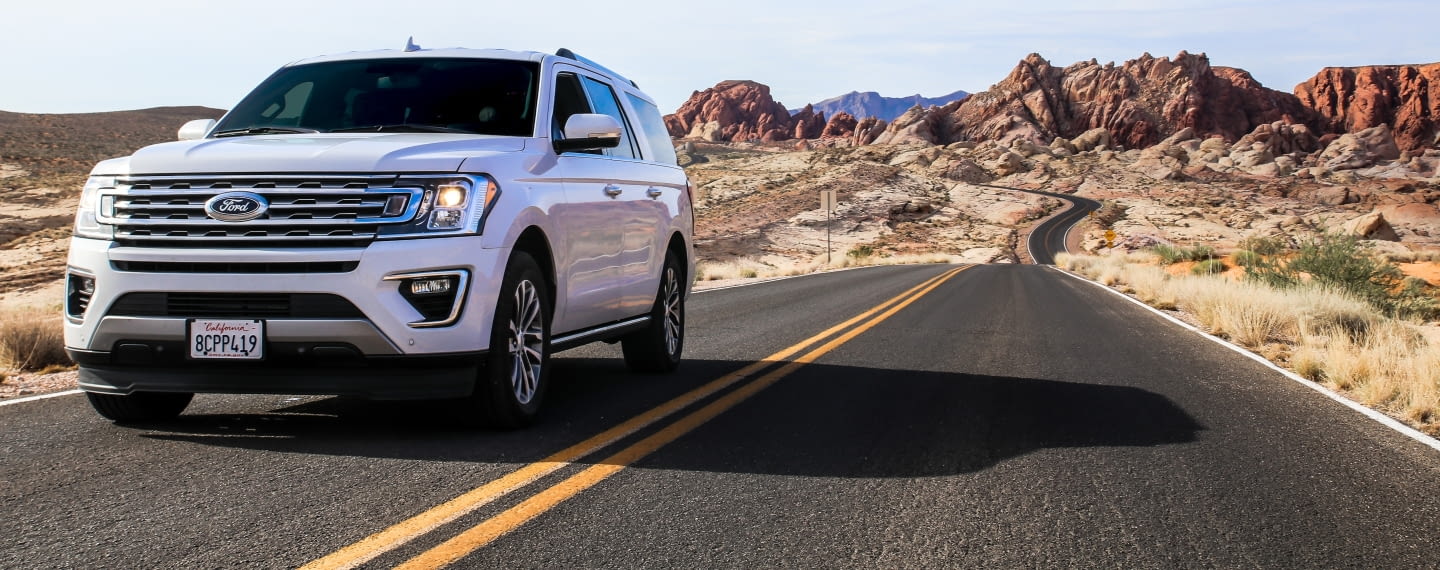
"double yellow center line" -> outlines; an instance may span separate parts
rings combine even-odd
[[[666,445],[795,371],[885,320],[969,266],[962,266],[938,275],[874,307],[820,333],[719,378],[541,460],[528,465],[301,567],[305,569],[351,569],[401,546],[606,447],[822,342],[818,347],[749,382],[616,453],[401,564],[399,568],[438,568],[451,564]]]

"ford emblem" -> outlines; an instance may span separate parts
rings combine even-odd
[[[228,192],[214,196],[205,203],[205,212],[213,219],[229,222],[240,222],[252,220],[260,217],[269,209],[269,203],[263,196],[248,192]]]

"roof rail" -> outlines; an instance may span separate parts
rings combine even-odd
[[[617,79],[626,82],[639,89],[638,84],[634,81],[629,79],[594,61],[579,55],[567,48],[560,48],[554,55],[583,63]]]

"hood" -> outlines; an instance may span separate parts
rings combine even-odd
[[[524,150],[526,138],[419,133],[321,133],[315,134],[256,135],[164,143],[143,148],[129,158],[128,174],[263,173],[375,172],[456,172],[466,159],[482,155]]]

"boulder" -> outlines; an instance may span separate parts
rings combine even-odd
[[[1380,211],[1375,211],[1353,219],[1342,225],[1341,231],[1347,234],[1356,236],[1366,239],[1390,241],[1399,241],[1399,236]]]
[[[1331,171],[1352,170],[1369,167],[1382,160],[1393,160],[1399,158],[1400,152],[1386,124],[1342,135],[1328,144],[1317,158],[1323,166]]]

